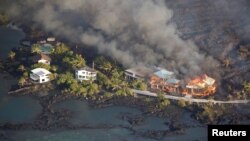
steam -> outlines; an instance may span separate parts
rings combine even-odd
[[[100,53],[108,55],[117,60],[125,66],[130,67],[140,65],[155,65],[164,67],[174,71],[180,74],[184,74],[190,76],[213,70],[218,63],[210,56],[200,53],[196,45],[191,41],[185,41],[180,38],[179,33],[174,23],[171,20],[174,13],[168,8],[163,0],[69,0],[55,0],[51,1],[41,0],[34,1],[28,0],[22,0],[21,4],[25,2],[26,6],[18,6],[17,2],[10,9],[11,16],[19,16],[21,15],[28,20],[31,20],[43,27],[47,31],[51,32],[58,36],[63,36],[72,41],[79,41],[85,45],[92,47],[96,47]]]

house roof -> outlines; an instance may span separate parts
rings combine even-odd
[[[212,78],[207,76],[203,81],[208,85],[210,85],[210,86],[214,84],[215,83],[215,79]]]
[[[95,72],[97,71],[91,68],[86,66],[87,67],[80,68],[75,70],[78,71],[84,70],[90,72]]]
[[[211,86],[215,83],[215,79],[212,78],[207,76],[205,73],[204,75],[202,75],[190,81],[186,87],[189,88],[193,88],[198,89],[205,88],[207,86]]]
[[[175,73],[164,69],[162,69],[158,71],[153,74],[159,77],[159,78],[166,79],[170,79],[174,74]]]
[[[173,78],[169,79],[166,81],[171,84],[179,84],[180,80]]]
[[[31,70],[31,72],[37,75],[41,76],[42,75],[46,75],[51,74],[51,72],[43,68],[38,68]]]
[[[44,60],[51,61],[51,59],[48,55],[44,54],[38,54],[34,56],[33,59],[35,62],[36,62],[42,59]]]
[[[135,74],[142,77],[145,77],[149,75],[153,72],[152,68],[150,68],[143,66],[140,66],[136,67],[125,70],[125,72]]]

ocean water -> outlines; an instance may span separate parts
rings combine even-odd
[[[9,50],[10,52],[13,47],[18,47],[19,45],[19,41],[25,37],[25,34],[20,30],[16,30],[9,28],[0,26],[0,59],[6,58],[8,56]]]
[[[136,134],[132,131],[144,132],[148,130],[168,130],[169,128],[166,122],[169,122],[169,119],[164,119],[156,117],[144,117],[142,123],[138,125],[131,125],[128,120],[124,120],[124,116],[133,117],[131,118],[143,117],[141,111],[135,108],[119,106],[102,108],[95,108],[91,107],[85,102],[77,100],[70,100],[55,104],[51,107],[56,110],[61,109],[71,110],[72,116],[70,120],[71,123],[77,125],[85,125],[87,124],[93,126],[102,124],[115,125],[115,127],[110,129],[85,129],[73,130],[59,129],[46,131],[32,130],[7,130],[1,129],[0,134],[3,133],[8,138],[0,138],[0,140],[25,141],[155,141],[155,139],[142,137],[140,134]],[[27,96],[23,96],[15,97],[6,95],[12,84],[16,83],[16,79],[7,74],[2,73],[0,76],[0,82],[4,82],[0,86],[0,125],[8,122],[13,123],[30,122],[34,121],[41,111],[42,109],[39,101]],[[0,58],[6,58],[8,53],[12,47],[16,47],[19,45],[19,41],[26,35],[21,31],[4,27],[0,27]],[[184,141],[203,140],[206,136],[206,132],[205,128],[188,128],[183,135],[175,135],[169,136],[161,140],[178,141],[186,140]],[[198,125],[199,123],[191,118],[189,113],[183,113],[183,123],[188,123]]]
[[[25,122],[29,121],[33,119],[40,113],[41,109],[39,102],[29,97],[15,97],[7,95],[8,90],[10,89],[11,85],[16,83],[17,82],[16,78],[14,78],[8,74],[6,73],[1,73],[0,76],[0,82],[2,82],[0,85],[0,123],[9,122],[17,123],[20,122]],[[19,45],[19,40],[23,39],[25,34],[21,31],[20,30],[16,30],[5,27],[0,27],[0,58],[6,58],[9,51],[14,47],[20,46]]]

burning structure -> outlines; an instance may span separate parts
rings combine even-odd
[[[174,75],[174,72],[169,71],[164,69],[159,69],[159,70],[153,73],[150,77],[149,84],[150,84],[150,88],[153,89],[160,90],[168,92],[175,92],[175,93],[179,91],[179,86],[180,80],[176,79]]]
[[[188,82],[185,88],[184,88],[182,93],[185,94],[190,94],[196,96],[207,96],[215,93],[216,92],[215,79],[212,78],[207,76],[206,74],[200,76],[196,78],[195,78]]]
[[[184,83],[184,87],[181,86],[181,81],[183,80],[178,80],[175,75],[174,72],[169,71],[165,69],[157,67],[148,68],[144,67],[138,67],[136,68],[132,68],[125,71],[125,75],[127,80],[129,81],[137,79],[144,79],[152,90],[159,91],[157,90],[162,91],[170,93],[177,93],[186,95],[199,96],[207,96],[215,93],[216,92],[215,79],[209,77],[205,74],[193,79],[186,83]]]

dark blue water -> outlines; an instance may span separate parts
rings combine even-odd
[[[18,47],[19,45],[19,41],[24,38],[25,34],[22,31],[18,30],[14,30],[10,28],[2,27],[0,25],[0,57],[1,59],[8,56],[9,51],[14,47]]]
[[[135,108],[124,107],[122,106],[102,108],[95,109],[89,106],[88,103],[76,100],[70,100],[60,103],[54,104],[52,108],[56,109],[66,109],[72,111],[72,117],[70,120],[71,123],[76,125],[83,124],[94,125],[105,124],[114,125],[117,127],[110,129],[92,129],[70,130],[55,130],[49,131],[27,130],[0,130],[0,132],[4,132],[10,139],[20,141],[92,141],[154,141],[154,139],[146,138],[132,132],[132,131],[122,127],[122,126],[129,127],[137,131],[158,130],[167,130],[170,128],[164,123],[169,122],[169,119],[164,119],[156,117],[145,117],[143,124],[140,124],[136,126],[132,126],[128,121],[120,118],[125,115],[134,117],[141,116],[141,111]],[[7,74],[0,74],[0,82],[5,82],[0,85],[0,124],[8,122],[15,123],[26,122],[30,122],[34,121],[41,111],[41,106],[38,101],[28,96],[13,97],[6,94],[12,84],[16,83],[16,79]],[[12,49],[10,48],[19,46],[19,40],[24,37],[24,33],[19,30],[15,30],[3,27],[0,27],[0,57],[2,58],[7,57],[7,53]],[[166,137],[164,140],[173,141],[192,141],[197,139],[206,140],[206,133],[205,128],[190,128],[185,130],[185,134],[178,136],[174,135]],[[193,125],[199,125],[199,123],[191,118],[189,113],[183,113],[183,123]]]

